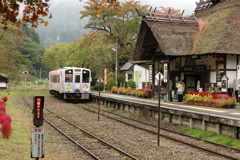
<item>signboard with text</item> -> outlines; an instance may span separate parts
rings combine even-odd
[[[202,72],[206,71],[206,66],[204,65],[200,66],[188,66],[182,67],[182,71],[185,72]]]
[[[152,65],[149,65],[149,82],[153,81],[152,80]]]
[[[32,135],[31,142],[31,158],[44,158],[44,128],[42,127],[33,127],[31,131]]]

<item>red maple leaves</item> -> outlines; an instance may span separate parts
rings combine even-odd
[[[0,0],[0,16],[2,16],[2,22],[0,23],[4,24],[4,25],[3,29],[6,30],[9,28],[7,26],[9,22],[17,26],[21,25],[20,24],[20,22],[17,18],[17,17],[19,13],[19,9],[20,5],[16,3],[20,3],[24,2],[25,6],[26,6],[23,11],[23,15],[22,20],[23,21],[27,23],[30,23],[32,27],[37,27],[39,23],[44,23],[44,25],[48,25],[48,22],[45,22],[42,18],[48,16],[49,8],[48,2],[51,0],[45,0],[45,2],[42,1],[44,0],[17,0],[13,2],[12,0],[4,1]],[[51,18],[51,13],[50,16],[47,18]]]

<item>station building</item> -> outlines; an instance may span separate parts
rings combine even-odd
[[[185,17],[181,15],[179,16],[173,16],[169,14],[164,15],[158,14],[151,10],[147,13],[141,11],[137,9],[136,10],[141,17],[142,15],[142,20],[138,37],[133,56],[133,61],[144,61],[153,69],[150,72],[152,90],[156,90],[157,86],[155,79],[155,75],[160,72],[164,75],[162,86],[169,90],[169,80],[172,80],[174,85],[181,79],[183,79],[186,85],[186,91],[196,91],[198,81],[199,81],[201,90],[208,91],[210,88],[219,86],[222,90],[222,91],[231,95],[235,93],[239,89],[238,84],[238,72],[240,61],[240,43],[240,0],[214,0],[206,1],[200,0],[196,5],[195,13],[191,16]],[[172,13],[170,9],[168,13]]]

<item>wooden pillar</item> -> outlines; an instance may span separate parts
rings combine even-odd
[[[152,93],[154,99],[155,97],[155,55],[152,55],[152,63],[153,61],[152,70]]]
[[[167,56],[168,63],[167,64],[167,89],[168,101],[170,101],[170,93],[171,95],[170,91],[170,87],[173,87],[171,86],[170,85],[170,58],[171,57]],[[174,98],[173,96],[172,98]],[[173,81],[172,82],[173,84]]]

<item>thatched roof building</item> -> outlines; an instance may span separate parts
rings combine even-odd
[[[155,59],[166,59],[166,57],[211,54],[240,54],[240,44],[239,46],[240,38],[240,0],[232,0],[228,1],[222,0],[212,0],[213,3],[208,4],[206,8],[205,2],[201,0],[197,5],[196,12],[196,17],[186,17],[165,15],[161,15],[153,13],[145,13],[137,10],[138,14],[143,17],[138,39],[136,45],[133,57],[133,61],[146,60],[151,60],[153,55],[155,55]]]

